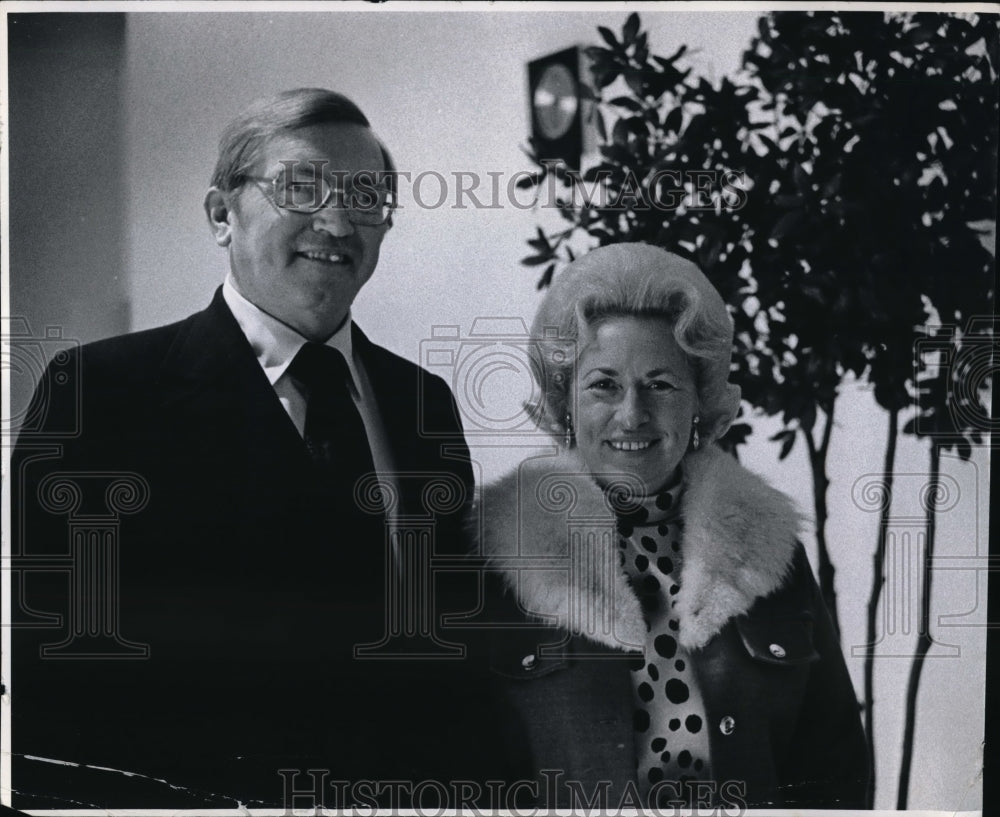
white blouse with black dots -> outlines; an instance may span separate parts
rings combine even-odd
[[[637,762],[637,782],[645,794],[658,781],[706,780],[710,778],[708,733],[705,724],[704,704],[687,653],[677,642],[678,621],[673,612],[680,592],[682,521],[679,508],[682,484],[679,480],[656,496],[631,505],[618,503],[618,528],[623,567],[639,599],[647,628],[643,668],[631,671],[634,703],[634,734]]]

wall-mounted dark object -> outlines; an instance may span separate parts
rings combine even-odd
[[[528,62],[529,101],[533,144],[538,160],[562,160],[572,168],[578,169],[586,146],[585,100],[580,87],[586,60],[580,47],[574,46]]]

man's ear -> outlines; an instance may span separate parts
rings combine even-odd
[[[231,240],[233,210],[231,204],[230,195],[213,186],[208,191],[204,200],[204,207],[211,231],[217,244],[221,247],[228,247]]]

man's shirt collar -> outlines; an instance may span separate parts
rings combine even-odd
[[[293,359],[307,339],[295,330],[264,311],[244,297],[237,289],[233,276],[229,272],[222,288],[223,297],[248,341],[256,357],[272,386],[282,377]],[[358,384],[358,375],[353,356],[351,315],[350,310],[340,327],[325,343],[341,352],[348,364],[354,383]]]

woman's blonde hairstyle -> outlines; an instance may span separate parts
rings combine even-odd
[[[541,403],[531,407],[540,426],[557,438],[566,432],[566,418],[572,411],[570,392],[577,360],[599,324],[608,318],[627,316],[662,318],[670,328],[689,365],[696,384],[701,438],[710,442],[725,433],[736,414],[740,403],[740,388],[728,382],[732,356],[733,325],[721,295],[694,263],[657,247],[636,243],[624,243],[598,248],[568,265],[554,280],[539,307],[531,328],[533,373],[541,391]]]

